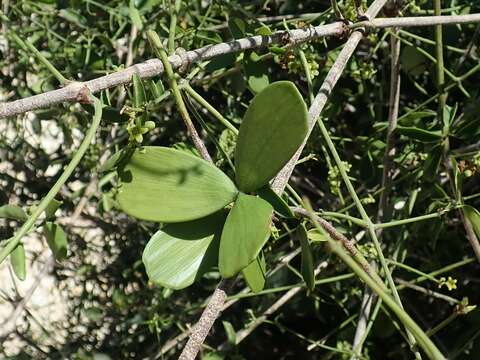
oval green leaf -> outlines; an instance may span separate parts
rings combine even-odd
[[[52,200],[47,206],[45,210],[45,214],[46,220],[52,220],[55,218],[55,214],[57,210],[62,204],[64,202],[54,199],[52,199]]]
[[[294,154],[303,141],[308,131],[308,114],[306,106],[300,93],[292,82],[286,81],[279,81],[268,86],[253,99],[246,113],[240,128],[235,153],[236,180],[240,190],[247,192],[253,191],[265,185],[275,176]]]
[[[64,231],[60,225],[50,222],[46,222],[44,226],[44,234],[46,238],[48,244],[56,260],[61,261],[67,257],[68,248],[68,244],[66,235]]]
[[[188,221],[201,218],[216,212],[234,200],[237,195],[238,191],[232,181],[219,169],[207,162],[197,157],[178,150],[162,147],[147,146],[136,150],[126,165],[120,172],[121,187],[118,196],[120,207],[127,213],[140,219],[161,222],[177,222]]]
[[[142,107],[146,100],[146,94],[144,86],[142,80],[139,75],[136,73],[132,76],[134,103],[134,107],[138,108]]]
[[[314,228],[307,231],[307,236],[310,241],[315,242],[323,242],[328,241],[328,235],[319,231],[318,229]]]
[[[0,206],[0,218],[5,218],[17,220],[21,221],[25,221],[28,217],[24,211],[21,207],[14,205],[8,204],[6,205]]]
[[[441,131],[439,130],[432,131],[419,128],[415,127],[409,127],[397,126],[396,131],[400,134],[415,140],[423,142],[430,142],[439,141],[442,137]]]
[[[10,261],[14,272],[18,279],[22,281],[25,280],[26,276],[26,265],[25,252],[23,244],[19,243],[11,253],[10,256]]]
[[[265,259],[261,252],[260,255],[252,262],[248,266],[241,271],[248,285],[252,292],[256,293],[264,289],[265,281],[266,266]]]
[[[240,193],[235,203],[228,216],[223,229],[221,238],[219,256],[219,268],[221,275],[225,278],[233,276],[245,268],[257,257],[270,235],[270,226],[273,212],[273,208],[269,203],[262,199],[257,197]]]
[[[207,270],[218,263],[218,245],[225,216],[223,212],[217,213],[207,217],[189,222],[167,225],[152,236],[144,250],[142,259],[149,277],[154,282],[171,289],[181,289],[189,286]]]
[[[480,212],[473,207],[468,205],[465,205],[462,209],[464,213],[464,214],[468,219],[472,225],[473,228],[476,235],[480,238]]]

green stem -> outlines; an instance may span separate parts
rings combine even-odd
[[[403,324],[414,336],[418,343],[426,353],[430,359],[441,360],[446,359],[443,355],[425,333],[417,324],[403,309],[394,299],[383,290],[381,286],[374,281],[344,250],[335,240],[327,239],[332,250],[345,264],[351,268],[353,272],[371,288],[382,300],[385,304],[399,319]],[[311,220],[320,232],[320,226],[316,221],[311,208],[309,208],[311,215]]]
[[[448,85],[444,87],[444,91],[447,92],[453,88],[459,86],[461,82],[465,80],[476,73],[476,72],[480,71],[480,63],[473,67],[463,75],[457,77],[457,80],[452,82]],[[439,94],[437,94],[426,100],[420,104],[399,117],[398,121],[400,121],[423,108],[427,105],[439,98]]]
[[[458,262],[451,264],[443,268],[434,271],[423,276],[421,276],[409,282],[412,284],[416,284],[422,282],[438,275],[440,275],[446,273],[455,269],[471,263],[477,261],[473,258],[467,258],[469,259],[462,260]],[[399,289],[403,289],[405,285],[399,285]]]
[[[435,334],[446,326],[451,322],[457,318],[459,314],[455,311],[449,316],[438,324],[433,328],[427,331],[427,335],[430,336],[434,335]]]
[[[347,220],[359,226],[363,227],[367,227],[367,225],[364,220],[345,214],[336,212],[321,211],[321,215],[325,217],[337,218]]]
[[[399,30],[400,33],[412,38],[420,41],[430,45],[436,45],[435,41],[428,39],[418,35],[402,29]],[[448,45],[444,46],[447,50],[461,54],[465,54],[466,49],[462,49]]]
[[[444,89],[445,77],[445,72],[443,54],[443,40],[442,25],[435,25],[435,48],[437,64],[437,85],[439,93],[438,112],[438,117],[442,124],[444,124],[443,114],[443,110],[446,104],[446,94]],[[436,16],[441,15],[441,0],[434,0],[434,5],[435,7],[434,12]]]
[[[413,273],[417,275],[419,275],[426,279],[430,280],[438,284],[440,282],[435,277],[404,264],[393,260],[387,260],[387,262],[393,265],[397,266]]]
[[[359,212],[367,227],[370,236],[377,252],[377,255],[388,282],[389,287],[398,306],[403,310],[403,306],[392,276],[387,264],[378,239],[375,226],[369,217],[364,208],[353,186],[342,162],[326,128],[320,117],[317,121],[323,136],[324,137],[338,167],[343,180]],[[414,341],[410,341],[410,345],[414,346],[415,345]]]
[[[9,33],[16,43],[25,50],[30,50],[41,63],[45,65],[45,66],[59,82],[63,85],[67,84],[69,81],[43,56],[40,51],[33,46],[27,39],[23,40],[17,35],[12,31]]]
[[[7,244],[5,247],[0,250],[0,264],[11,253],[20,242],[21,240],[28,232],[42,213],[54,198],[76,168],[89,146],[94,136],[102,118],[102,104],[100,100],[91,95],[90,96],[94,103],[94,113],[93,120],[80,146],[63,172],[47,194],[42,200],[19,230]]]
[[[311,104],[313,103],[314,99],[313,87],[312,76],[309,65],[304,52],[303,50],[299,49],[298,52],[299,53],[301,62],[304,69],[307,81],[308,91],[310,103]]]
[[[171,90],[176,102],[179,111],[184,121],[190,136],[196,148],[204,159],[212,163],[213,162],[203,142],[200,138],[193,124],[183,99],[171,65],[169,61],[168,56],[157,33],[154,31],[150,30],[146,32],[148,40],[157,57],[162,61],[169,83]]]
[[[295,288],[303,287],[307,288],[304,282],[296,284],[289,285],[268,289],[263,290],[256,293],[251,292],[247,293],[242,293],[234,295],[227,297],[226,301],[230,300],[237,299],[252,297],[269,294],[286,291]],[[318,285],[345,280],[356,276],[352,273],[348,273],[318,280],[315,281],[315,284]]]
[[[180,10],[181,4],[181,0],[175,0],[174,8],[171,14],[169,31],[168,46],[168,52],[170,55],[174,53],[175,47],[175,37],[177,21],[177,16]]]
[[[380,229],[398,226],[415,222],[427,220],[429,219],[441,217],[444,213],[454,209],[455,208],[450,208],[452,209],[445,210],[441,212],[437,212],[419,216],[406,219],[396,220],[388,222],[383,223],[379,223],[374,225],[376,229]]]
[[[209,103],[186,82],[184,83],[184,89],[192,98],[206,109],[218,120],[226,127],[230,130],[236,135],[238,135],[238,131],[232,123],[231,123],[224,117]]]

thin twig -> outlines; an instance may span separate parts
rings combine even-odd
[[[396,282],[403,285],[407,288],[417,291],[432,297],[440,299],[446,301],[451,304],[456,304],[460,303],[460,301],[452,297],[434,291],[417,285],[412,284],[409,282],[402,279],[396,278]]]
[[[362,21],[348,26],[353,29],[355,28],[362,27],[376,29],[374,28],[407,27],[420,27],[437,25],[435,26],[458,24],[462,24],[475,23],[480,21],[480,14],[471,14],[467,15],[436,16],[407,17],[393,18],[380,18],[368,21]]]
[[[86,86],[94,93],[116,86],[131,83],[133,74],[137,73],[142,78],[149,78],[161,74],[164,70],[161,61],[157,59],[151,59],[141,63],[137,64],[125,69],[99,78],[84,82],[74,82],[65,87],[34,96],[5,103],[0,103],[0,118],[6,117],[49,106],[63,102],[76,102],[81,89]],[[273,44],[283,43],[287,35],[291,44],[296,44],[327,36],[338,36],[345,33],[345,25],[342,21],[330,24],[287,31],[279,31],[269,36],[254,36],[237,40],[203,47],[195,50],[187,51],[183,57],[177,54],[169,56],[169,61],[174,69],[196,62],[207,60],[218,56],[250,49],[264,47]],[[391,19],[377,19],[350,25],[354,29],[361,27],[366,28],[370,27],[374,28],[420,26],[429,26],[437,24],[452,24],[476,22],[480,22],[480,14],[472,14],[468,15],[431,17],[418,17]],[[370,18],[377,14],[381,6],[370,7]],[[346,47],[354,45],[354,39],[360,40],[361,35],[355,35]]]

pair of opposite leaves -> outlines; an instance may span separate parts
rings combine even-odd
[[[143,261],[150,279],[168,288],[179,289],[190,285],[209,268],[218,264],[221,275],[226,278],[231,277],[254,262],[270,235],[270,225],[273,209],[268,202],[256,196],[245,194],[254,192],[265,186],[275,176],[294,154],[306,136],[308,129],[308,114],[303,98],[293,83],[286,81],[280,81],[270,85],[254,97],[245,115],[239,131],[235,152],[236,185],[220,170],[213,165],[197,157],[171,148],[150,146],[135,150],[121,174],[121,185],[118,197],[119,204],[125,212],[140,219],[168,223],[152,236],[143,253]],[[224,207],[233,202],[233,206],[227,216]]]

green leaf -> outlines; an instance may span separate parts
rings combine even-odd
[[[459,198],[461,196],[462,182],[462,178],[460,170],[456,160],[453,156],[449,158],[449,159],[451,166],[453,172],[454,186],[455,191]]]
[[[228,27],[230,32],[235,39],[243,38],[245,35],[247,25],[244,20],[243,20],[239,18],[230,18],[228,21]]]
[[[142,81],[138,74],[135,73],[132,77],[133,87],[133,100],[135,108],[142,109],[144,104],[146,100],[146,94],[144,86]],[[136,117],[135,122],[138,127],[142,126],[146,119],[146,115],[144,112],[140,112],[141,115]],[[138,136],[141,137],[141,135]]]
[[[269,36],[273,34],[272,30],[271,30],[267,25],[263,24],[261,26],[254,30],[256,35]]]
[[[238,197],[229,213],[222,232],[219,255],[219,268],[221,275],[225,278],[233,276],[246,267],[257,257],[270,235],[270,227],[273,209],[271,205],[263,199],[253,196],[239,193]]]
[[[258,196],[271,204],[276,212],[281,216],[287,218],[293,218],[295,217],[292,211],[285,200],[280,196],[275,193],[269,185],[263,187],[257,191]]]
[[[464,214],[468,219],[472,225],[473,228],[476,235],[480,238],[480,212],[473,207],[468,205],[465,205],[462,209]]]
[[[407,73],[413,76],[418,76],[424,73],[428,68],[428,59],[418,50],[412,46],[407,46],[402,49],[401,60],[402,69]]]
[[[125,113],[120,113],[120,110],[116,108],[107,106],[103,108],[102,113],[102,122],[109,124],[118,123],[124,123],[128,122],[129,118],[129,116]],[[92,115],[94,107],[89,105],[85,105],[85,107],[89,110],[91,109]]]
[[[245,52],[244,59],[244,67],[247,77],[247,81],[251,91],[256,94],[262,91],[269,85],[270,81],[268,75],[268,68],[259,55],[252,51],[250,52]]]
[[[79,11],[75,11],[70,9],[61,9],[58,13],[59,17],[64,19],[86,30],[88,22],[86,18],[82,15],[79,14]]]
[[[248,285],[252,292],[256,293],[264,289],[265,281],[266,266],[265,259],[261,252],[260,255],[245,268],[241,271]]]
[[[437,131],[432,131],[419,128],[415,127],[409,127],[397,126],[396,131],[400,134],[410,138],[416,140],[423,142],[432,142],[440,140],[442,137],[441,131],[435,130]]]
[[[153,98],[155,99],[161,96],[165,91],[163,84],[161,80],[159,80],[156,82],[153,80],[147,80],[147,85],[150,91]]]
[[[59,201],[55,199],[52,199],[52,200],[47,206],[45,210],[45,215],[47,220],[51,220],[55,218],[55,213],[60,206],[62,205],[62,201]]]
[[[455,103],[453,107],[446,105],[443,108],[443,114],[444,128],[448,129],[450,126],[454,121],[458,108],[458,103]]]
[[[135,73],[132,77],[133,82],[133,86],[134,106],[137,108],[141,108],[146,100],[146,95],[142,80],[139,76],[139,75]]]
[[[221,171],[211,164],[197,157],[178,150],[162,147],[147,146],[136,150],[124,168],[120,170],[121,189],[119,189],[118,200],[121,208],[127,213],[140,219],[161,222],[180,222],[198,219],[216,212],[231,202],[236,198],[238,191],[232,181]]]
[[[443,153],[443,149],[442,145],[436,145],[429,151],[426,159],[424,165],[424,175],[427,180],[432,181],[434,180],[438,173],[438,169],[440,165]]]
[[[107,172],[111,170],[116,167],[121,167],[121,165],[125,163],[133,153],[135,149],[128,147],[126,148],[120,149],[120,150],[116,152],[106,160],[106,162],[100,167],[99,172],[102,173]]]
[[[301,95],[293,83],[286,81],[280,81],[270,85],[253,99],[246,113],[240,128],[235,153],[236,181],[241,191],[250,192],[256,190],[265,185],[275,176],[294,154],[303,141],[308,131],[308,115],[306,106]]]
[[[228,342],[231,344],[235,344],[236,342],[236,334],[235,330],[233,326],[230,322],[226,321],[222,321],[225,331],[227,335]]]
[[[217,263],[219,241],[223,224],[226,216],[222,211],[201,219],[183,223],[169,224],[154,234],[145,247],[142,259],[149,277],[154,282],[171,289],[181,289],[189,286],[206,271]]]
[[[319,231],[318,229],[314,228],[307,231],[307,237],[313,242],[321,242],[328,241],[328,235]]]
[[[14,272],[18,279],[22,281],[25,280],[26,276],[26,267],[25,252],[23,244],[19,243],[11,253],[10,256],[10,261]]]
[[[60,225],[50,222],[46,222],[44,226],[44,234],[46,238],[48,244],[55,258],[59,261],[64,260],[67,256],[68,244],[66,235],[64,231]]]
[[[27,220],[28,217],[22,208],[18,206],[14,205],[7,204],[7,205],[0,206],[0,218],[5,218],[23,221]]]
[[[308,240],[308,235],[306,229],[302,223],[297,229],[296,234],[300,242],[301,248],[301,273],[304,280],[309,290],[313,290],[315,286],[314,263],[312,250],[310,244]]]
[[[132,23],[133,24],[140,30],[143,28],[143,24],[141,19],[140,14],[138,10],[135,6],[135,4],[134,0],[130,0],[129,5],[129,16]]]

